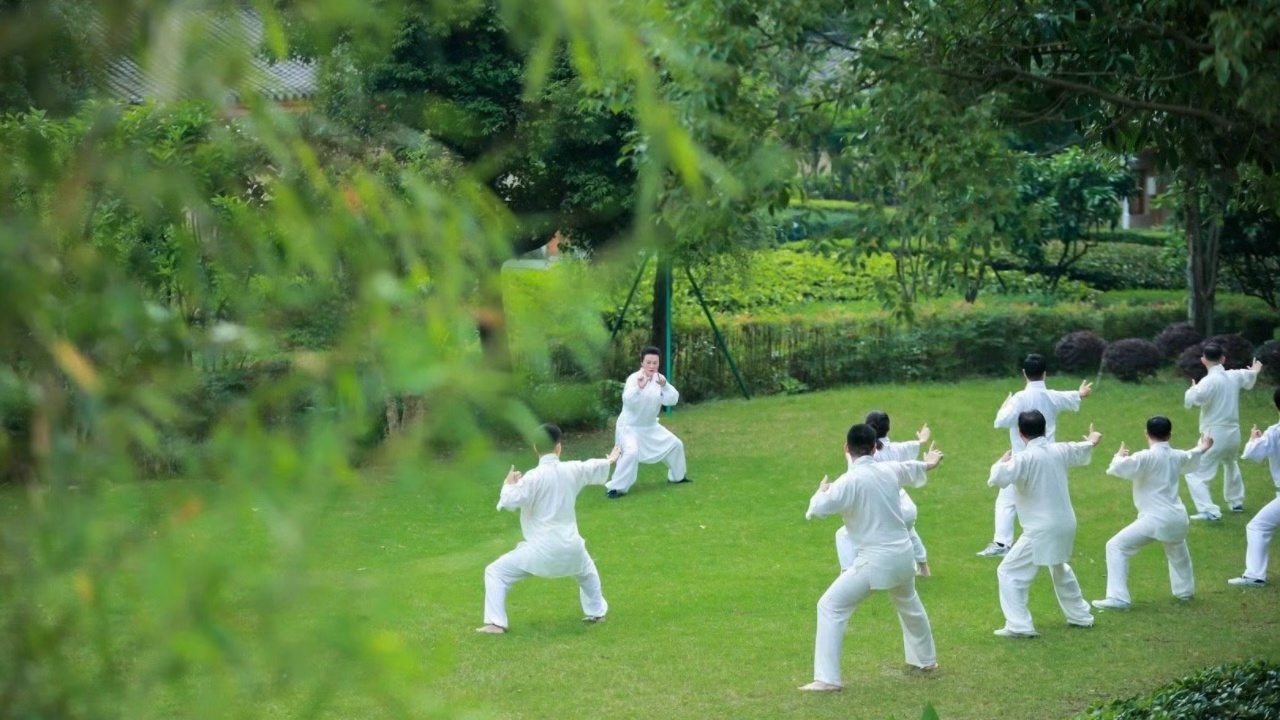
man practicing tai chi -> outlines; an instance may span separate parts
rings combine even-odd
[[[1245,587],[1262,587],[1266,585],[1269,544],[1280,522],[1280,423],[1275,423],[1264,432],[1253,426],[1250,439],[1244,450],[1243,458],[1256,461],[1268,461],[1277,496],[1261,509],[1246,527],[1247,548],[1246,553],[1246,570],[1242,576],[1228,580],[1229,585]],[[1280,411],[1280,388],[1273,393],[1273,403]]]
[[[610,465],[617,460],[621,451],[615,446],[606,459],[560,462],[562,430],[551,423],[539,428],[543,451],[535,443],[534,450],[540,455],[538,467],[523,475],[513,467],[505,479],[498,504],[498,510],[519,511],[524,541],[486,567],[484,575],[485,584],[484,625],[476,630],[481,633],[500,634],[507,632],[508,621],[505,605],[507,592],[513,584],[529,576],[552,578],[574,576],[578,583],[585,622],[603,621],[609,607],[602,594],[599,574],[576,525],[575,504],[577,496],[586,485],[602,485],[607,478]]]
[[[1205,451],[1213,445],[1213,439],[1203,434],[1199,445],[1187,452],[1170,447],[1172,422],[1164,416],[1153,416],[1146,422],[1147,449],[1131,455],[1123,442],[1109,465],[1107,474],[1132,482],[1133,502],[1138,511],[1137,519],[1110,539],[1106,545],[1107,581],[1106,597],[1091,604],[1098,609],[1128,609],[1131,603],[1128,585],[1129,560],[1143,547],[1153,542],[1162,542],[1166,556],[1172,593],[1180,600],[1190,600],[1194,593],[1194,580],[1191,556],[1186,541],[1189,523],[1186,509],[1178,495],[1180,476],[1197,465]]]
[[[1198,383],[1193,380],[1184,397],[1186,408],[1200,407],[1199,431],[1213,437],[1214,445],[1202,458],[1199,469],[1186,474],[1186,482],[1197,512],[1190,516],[1192,520],[1216,521],[1221,519],[1221,509],[1212,501],[1209,485],[1221,465],[1224,477],[1223,495],[1232,512],[1244,512],[1245,490],[1236,455],[1240,447],[1239,410],[1239,395],[1241,390],[1253,388],[1262,365],[1256,358],[1249,369],[1224,370],[1226,358],[1223,348],[1215,343],[1208,343],[1202,350],[1201,362],[1209,372]]]
[[[873,456],[876,461],[900,461],[915,460],[919,455],[922,444],[929,441],[930,431],[926,423],[918,433],[916,441],[896,442],[889,441],[890,417],[882,411],[871,411],[866,417],[865,422],[877,431],[877,448]],[[918,576],[929,576],[931,572],[927,562],[927,551],[915,528],[918,512],[917,506],[904,489],[899,489],[899,498],[903,519],[910,535]],[[843,525],[836,531],[835,541],[839,563],[842,572],[853,566],[858,550],[850,538],[847,529]]]
[[[662,462],[667,466],[669,483],[692,482],[686,475],[686,465],[683,443],[657,421],[661,406],[675,406],[679,399],[679,393],[658,370],[660,353],[658,348],[650,346],[641,351],[641,368],[627,378],[622,395],[622,410],[616,422],[615,441],[623,452],[612,477],[606,484],[608,498],[618,498],[626,494],[636,481],[639,464]]]
[[[999,410],[994,423],[994,427],[1009,429],[1011,449],[1014,454],[1021,452],[1026,446],[1018,432],[1018,418],[1021,413],[1034,410],[1040,412],[1046,423],[1044,437],[1049,444],[1055,442],[1056,418],[1061,411],[1078,411],[1081,400],[1091,395],[1092,387],[1088,381],[1083,381],[1077,391],[1059,391],[1046,389],[1047,364],[1040,354],[1029,354],[1024,360],[1022,372],[1028,384],[1022,391],[1009,394]],[[997,557],[1005,555],[1013,545],[1016,515],[1013,488],[1005,487],[997,495],[995,506],[995,530],[993,541],[976,555],[986,557]]]
[[[836,691],[841,689],[840,661],[843,639],[848,620],[858,605],[876,590],[886,590],[896,608],[903,633],[906,663],[923,670],[937,669],[936,652],[928,616],[916,592],[913,551],[900,506],[899,491],[903,486],[919,487],[925,483],[925,472],[936,467],[944,455],[932,447],[922,461],[876,462],[872,456],[876,449],[876,431],[868,425],[858,424],[848,430],[845,447],[848,471],[831,483],[825,476],[810,502],[806,518],[840,515],[859,553],[851,568],[840,574],[818,601],[813,682],[799,689],[818,691]]]
[[[1071,626],[1091,627],[1094,621],[1069,562],[1072,553],[1076,522],[1068,488],[1068,467],[1089,464],[1092,449],[1103,437],[1091,427],[1085,442],[1050,443],[1045,436],[1046,420],[1040,411],[1032,410],[1018,415],[1019,432],[1027,447],[1020,453],[1009,451],[991,467],[988,486],[1013,488],[1017,512],[1023,526],[1023,532],[998,567],[999,596],[1006,624],[994,633],[1003,637],[1037,637],[1027,604],[1030,585],[1041,566],[1048,566],[1058,601]]]

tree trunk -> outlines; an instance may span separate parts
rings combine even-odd
[[[671,287],[673,271],[672,262],[668,254],[662,253],[659,257],[654,279],[650,343],[662,351],[661,357],[664,364],[663,372],[670,375],[670,369],[664,366],[671,354],[673,348],[668,346],[668,338],[671,333],[668,324],[670,313]]]
[[[1214,335],[1214,320],[1216,287],[1219,265],[1219,252],[1222,224],[1221,208],[1203,206],[1202,190],[1194,183],[1189,183],[1184,198],[1185,229],[1187,246],[1188,304],[1188,320],[1198,332],[1207,337]],[[1217,198],[1216,192],[1208,191],[1211,206]]]

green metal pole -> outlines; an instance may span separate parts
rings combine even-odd
[[[750,396],[735,361],[706,304],[699,287],[693,277],[690,268],[686,266],[686,274],[690,282],[696,298],[704,312],[712,329],[718,345],[728,361],[738,385],[745,399],[749,400]]]
[[[673,280],[672,263],[670,257],[666,255],[660,263],[660,269],[664,273],[665,281],[665,340],[664,344],[666,373],[668,380],[674,382],[675,376],[672,361],[672,284]],[[666,407],[669,416],[672,412],[671,406]]]
[[[611,343],[615,340],[618,333],[625,319],[625,314],[628,311],[643,275],[645,269],[650,258],[646,255],[637,273],[628,295],[617,320],[611,330]]]

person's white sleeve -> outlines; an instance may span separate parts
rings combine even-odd
[[[924,462],[912,460],[888,463],[887,465],[894,473],[897,479],[899,488],[913,488],[925,485],[927,469]]]
[[[524,477],[513,484],[503,484],[497,508],[499,510],[517,511],[525,505],[532,494],[533,486],[537,479]]]
[[[1050,391],[1049,395],[1054,406],[1060,411],[1078,411],[1082,400],[1079,391]]]
[[[1002,460],[997,462],[992,465],[987,483],[987,486],[1005,488],[1015,483],[1019,475],[1019,460],[1021,456],[1015,456],[1007,461]]]
[[[1058,443],[1069,466],[1080,466],[1089,464],[1094,446],[1090,443],[1086,441],[1072,442]]]
[[[665,385],[661,386],[661,393],[660,391],[661,403],[664,406],[673,406],[677,404],[679,400],[679,391],[668,381]]]
[[[842,482],[843,475],[834,482],[830,484],[826,491],[818,490],[811,498],[806,515],[806,519],[817,517],[825,517],[842,512],[845,506],[846,483]]]
[[[638,382],[638,377],[634,374],[626,380],[622,394],[622,402],[625,404],[635,399],[641,391]]]
[[[1204,451],[1197,447],[1186,451],[1181,452],[1183,455],[1179,470],[1180,474],[1185,474],[1198,471]]]
[[[1184,407],[1187,409],[1201,405],[1203,399],[1201,389],[1203,386],[1203,380],[1188,388],[1184,395]]]
[[[1141,461],[1137,454],[1126,456],[1121,456],[1117,454],[1112,459],[1106,471],[1107,474],[1119,478],[1132,481],[1137,477],[1141,465]]]
[[[1241,459],[1263,462],[1280,450],[1280,423],[1267,429],[1259,439],[1251,439],[1245,446]]]
[[[564,466],[568,466],[579,488],[591,485],[603,485],[608,481],[610,464],[608,460],[596,458],[584,461],[575,461],[561,464]]]
[[[1020,412],[1020,407],[1019,396],[1015,394],[1011,398],[1001,405],[995,418],[994,427],[1002,429],[1010,429],[1017,427],[1017,418]]]
[[[1226,373],[1239,387],[1244,390],[1252,389],[1255,385],[1258,373],[1248,369],[1227,370]]]
[[[886,453],[887,459],[894,461],[908,461],[915,460],[919,455],[921,448],[921,443],[918,441],[905,441],[901,442],[891,442],[881,451]]]

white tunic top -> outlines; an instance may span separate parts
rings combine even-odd
[[[881,439],[882,446],[871,456],[878,462],[890,462],[913,461],[918,458],[921,445],[920,441],[893,442],[887,436]],[[904,489],[900,489],[899,492],[904,514],[916,506]]]
[[[639,428],[657,425],[659,411],[662,406],[675,406],[679,399],[679,392],[670,382],[660,386],[655,378],[646,383],[645,387],[641,388],[638,381],[645,373],[641,369],[630,375],[625,383],[622,395],[622,410],[617,420],[617,427],[627,426]]]
[[[1256,440],[1252,439],[1246,444],[1241,458],[1261,462],[1269,459],[1270,472],[1278,494],[1280,494],[1280,422],[1268,428],[1261,437]]]
[[[578,493],[587,485],[603,485],[608,478],[610,463],[607,459],[561,462],[554,453],[540,457],[538,466],[527,473],[515,484],[504,484],[497,507],[501,510],[519,511],[524,541],[517,546],[523,570],[540,577],[559,577],[579,574],[585,570],[588,559],[584,540],[579,534],[576,523],[575,504]]]
[[[1251,389],[1255,384],[1257,373],[1247,369],[1224,370],[1221,364],[1209,367],[1206,377],[1188,389],[1184,395],[1185,408],[1201,407],[1199,428],[1202,433],[1214,427],[1237,427],[1239,423],[1239,393],[1241,389]]]
[[[1196,469],[1203,452],[1198,449],[1183,451],[1172,448],[1168,442],[1155,442],[1147,449],[1125,457],[1114,456],[1106,472],[1110,475],[1132,481],[1133,501],[1140,519],[1151,519],[1154,523],[1154,538],[1161,542],[1175,542],[1187,538],[1189,520],[1185,507],[1179,497],[1179,480],[1181,475]]]
[[[1016,509],[1023,528],[1023,538],[1032,544],[1033,562],[1037,565],[1065,564],[1071,557],[1076,526],[1076,520],[1068,489],[1068,467],[1089,464],[1093,447],[1089,442],[1051,443],[1041,436],[1027,443],[1023,452],[1013,455],[1009,461],[998,461],[991,468],[988,485],[1002,488],[1013,485]]]
[[[1029,381],[1024,389],[1014,394],[1007,403],[1003,404],[996,417],[994,427],[1008,429],[1010,434],[1010,444],[1014,453],[1020,452],[1026,447],[1019,433],[1017,422],[1020,413],[1039,410],[1046,420],[1045,437],[1049,443],[1055,442],[1056,418],[1061,411],[1078,411],[1081,401],[1079,391],[1059,391],[1047,389],[1044,380],[1039,381]]]
[[[818,490],[811,499],[805,518],[822,517],[840,513],[850,539],[859,550],[854,569],[869,573],[870,587],[874,589],[888,589],[913,579],[915,575],[914,551],[900,509],[899,492],[902,487],[920,487],[926,482],[926,465],[922,462],[878,462],[871,456],[863,456],[849,463],[847,472],[832,482],[825,492]]]

